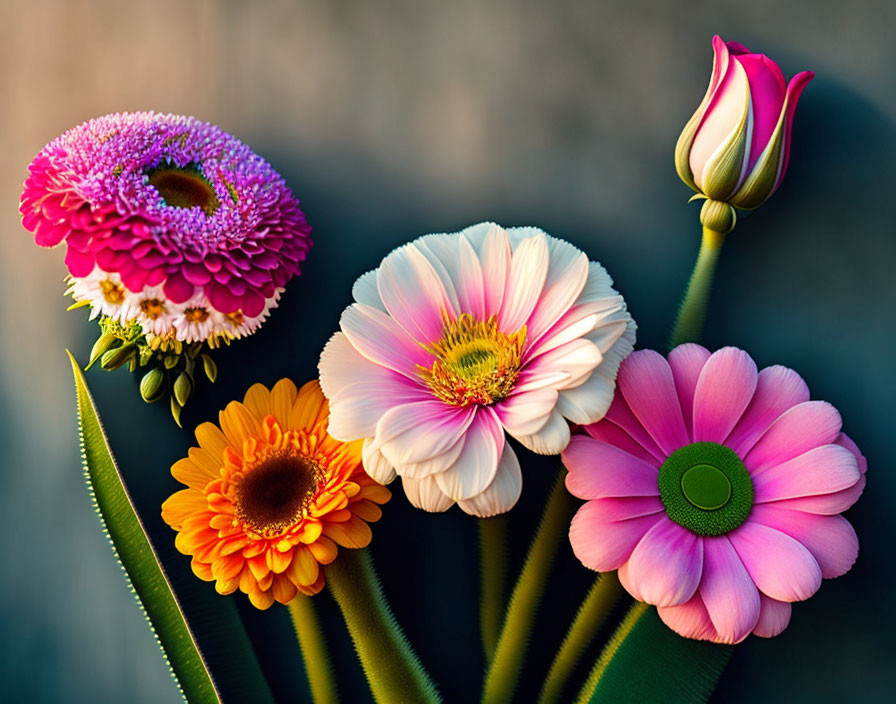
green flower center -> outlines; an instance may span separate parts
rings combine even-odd
[[[716,536],[726,534],[741,525],[749,516],[753,503],[753,486],[748,472],[741,459],[730,449],[716,443],[700,442],[685,446],[672,453],[659,469],[658,484],[663,504],[667,514],[673,521],[699,535],[706,536]]]
[[[154,168],[147,172],[149,184],[153,186],[159,193],[167,206],[178,208],[187,208],[200,207],[208,216],[212,215],[218,210],[220,203],[211,184],[205,179],[198,166],[194,165],[179,167],[171,165],[167,165]]]

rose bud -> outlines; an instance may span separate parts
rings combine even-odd
[[[763,203],[780,185],[788,165],[793,117],[800,94],[815,74],[809,70],[798,73],[787,84],[778,65],[763,54],[752,53],[740,43],[726,42],[716,35],[713,40],[714,62],[710,84],[701,104],[686,125],[677,143],[675,155],[676,169],[681,179],[698,193],[697,197],[725,203],[728,207],[715,206],[702,208],[701,221],[705,227],[724,233],[733,228],[735,219],[734,207],[752,210]]]

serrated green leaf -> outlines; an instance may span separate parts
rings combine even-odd
[[[214,621],[217,638],[227,640],[228,662],[220,663],[220,667],[239,672],[239,694],[225,700],[187,621],[180,603],[142,524],[112,453],[97,410],[79,365],[69,351],[75,382],[82,456],[86,480],[103,528],[126,575],[126,580],[158,641],[177,685],[186,701],[192,704],[219,704],[226,701],[244,701],[247,693],[251,693],[251,701],[266,704],[272,701],[271,694],[255,659],[233,604],[223,600],[216,604]]]
[[[709,699],[733,651],[734,647],[683,638],[671,630],[660,620],[656,608],[637,603],[623,621],[599,658],[583,693],[579,700],[597,704],[636,702],[674,702],[682,704],[701,704]],[[593,687],[590,699],[586,692]]]

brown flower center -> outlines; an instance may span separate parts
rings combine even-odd
[[[102,295],[107,302],[113,304],[120,304],[123,302],[125,294],[124,287],[120,284],[107,279],[100,282],[100,287]]]
[[[235,507],[236,516],[261,534],[272,535],[282,532],[296,522],[310,505],[318,489],[323,472],[317,464],[297,454],[282,452],[270,456],[244,474],[238,486]]]
[[[211,184],[203,176],[198,166],[178,167],[171,165],[154,168],[147,173],[149,184],[156,188],[166,205],[177,208],[188,208],[199,207],[208,215],[212,215],[220,208],[220,203]]]
[[[140,307],[143,314],[150,320],[157,320],[165,311],[165,305],[163,301],[157,298],[148,298],[140,301]]]
[[[184,309],[184,317],[188,322],[199,323],[205,322],[209,317],[209,312],[204,307],[192,307]]]

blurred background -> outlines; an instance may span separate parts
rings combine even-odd
[[[833,402],[870,462],[868,490],[850,514],[863,546],[855,569],[794,609],[790,629],[772,642],[753,638],[738,648],[715,697],[719,702],[885,701],[892,692],[896,606],[892,597],[895,481],[888,443],[896,423],[893,368],[896,246],[892,201],[896,88],[891,76],[896,4],[881,0],[676,2],[628,0],[593,2],[378,2],[114,0],[3,0],[0,4],[0,354],[0,483],[0,678],[3,701],[174,703],[180,699],[91,510],[79,465],[71,376],[64,347],[85,361],[96,331],[83,312],[65,313],[63,250],[40,251],[20,225],[16,206],[28,163],[47,141],[86,119],[113,111],[150,109],[195,115],[234,133],[275,165],[301,199],[317,241],[302,277],[290,285],[279,309],[256,337],[218,355],[222,379],[187,407],[181,432],[162,407],[143,405],[127,372],[88,374],[118,458],[167,568],[192,599],[214,601],[212,586],[194,579],[159,516],[159,504],[178,487],[167,470],[189,448],[192,429],[256,381],[271,384],[285,374],[300,382],[315,376],[317,356],[350,298],[350,285],[393,247],[425,232],[455,230],[486,218],[507,225],[535,224],[578,245],[608,268],[640,326],[639,347],[662,347],[699,244],[698,210],[672,168],[673,145],[708,84],[714,32],[774,57],[788,76],[805,68],[817,72],[798,109],[790,171],[778,195],[738,225],[723,253],[705,339],[708,346],[739,345],[761,364],[789,364],[806,378],[815,397]],[[475,617],[478,584],[475,525],[456,511],[438,518],[410,510],[399,494],[374,532],[373,551],[397,615],[450,701],[476,701],[482,665]],[[237,600],[280,701],[301,701],[301,666],[285,608],[256,612]],[[538,684],[591,577],[566,553],[560,557],[522,692]],[[517,567],[556,469],[556,460],[528,461],[523,500],[512,516],[511,561]],[[328,596],[318,600],[334,646],[346,701],[366,701],[364,683]]]

